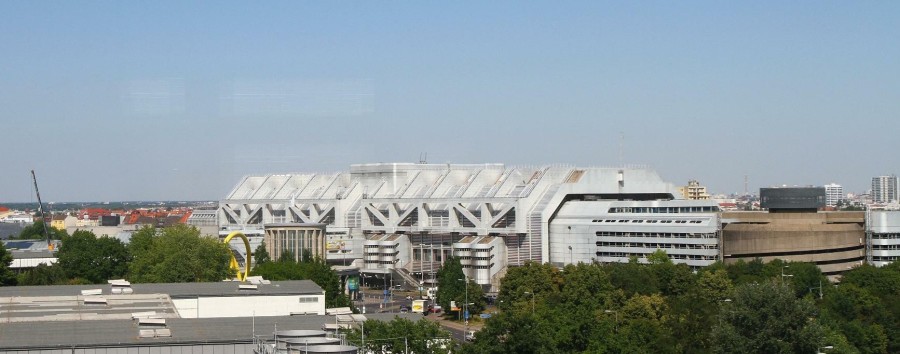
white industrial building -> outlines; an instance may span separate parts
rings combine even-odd
[[[867,236],[869,241],[867,262],[878,267],[900,260],[900,211],[872,210],[867,212],[866,228]]]
[[[441,164],[380,163],[351,165],[349,172],[319,174],[274,174],[245,176],[219,204],[218,216],[221,235],[237,229],[251,235],[261,234],[265,224],[273,223],[322,223],[327,225],[328,244],[341,244],[342,253],[328,252],[327,259],[334,263],[350,255],[363,273],[381,274],[394,273],[413,285],[428,280],[450,254],[461,258],[466,274],[483,286],[495,288],[507,268],[529,261],[559,263],[627,260],[619,254],[642,255],[656,248],[665,248],[675,261],[697,266],[710,264],[718,259],[717,204],[710,201],[685,201],[672,184],[664,182],[655,171],[643,168],[583,168],[564,166],[527,167],[507,167],[501,164]],[[609,225],[592,223],[598,219],[608,219],[610,208],[621,206],[658,208],[644,213],[618,214],[619,218],[661,221],[654,225],[636,223]],[[641,245],[609,245],[597,233],[606,231],[655,233],[659,235],[641,238]],[[695,208],[678,215],[666,208]]]
[[[218,354],[241,353],[281,353],[301,347],[311,353],[357,353],[356,347],[351,346],[336,333],[326,333],[323,328],[340,320],[340,316],[325,316],[324,291],[312,281],[284,281],[255,284],[233,282],[158,284],[131,284],[123,280],[115,280],[103,285],[76,285],[0,287],[0,354],[51,354],[74,353],[78,354],[179,353],[213,353]],[[367,319],[390,320],[398,314],[371,314],[348,323],[344,329]],[[405,318],[421,318],[418,314],[399,314]]]

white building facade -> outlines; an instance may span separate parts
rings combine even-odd
[[[693,265],[709,264],[716,259],[718,238],[715,231],[717,204],[711,201],[686,201],[672,184],[664,182],[655,171],[644,168],[583,168],[566,166],[508,167],[501,164],[438,164],[380,163],[352,165],[348,172],[324,174],[280,174],[247,176],[219,203],[218,218],[222,234],[237,229],[252,234],[269,223],[297,222],[327,224],[328,243],[339,243],[356,257],[355,264],[365,273],[393,272],[410,283],[426,283],[449,256],[460,257],[467,275],[486,287],[494,288],[508,267],[521,265],[528,261],[560,264],[596,261],[608,246],[599,246],[598,231],[670,233],[659,237],[689,240],[680,234],[702,234],[710,237],[700,242],[646,242],[641,248],[677,246],[665,250],[676,260]],[[619,224],[609,229],[591,222],[611,215],[609,207],[699,207],[696,212],[679,214],[656,211],[667,215],[629,215],[636,219],[674,220],[649,227],[637,223]],[[703,223],[675,223],[676,217],[691,217]],[[696,244],[704,251],[689,251],[680,244]],[[327,260],[339,264],[338,253],[328,253]],[[602,261],[627,261],[627,257],[604,257]],[[625,253],[644,254],[643,249]]]
[[[880,267],[895,261],[900,260],[900,211],[870,210],[866,216],[866,229],[868,241],[867,260],[870,264]]]
[[[842,185],[834,183],[824,185],[825,190],[826,194],[826,205],[833,207],[837,205],[839,201],[845,199]]]

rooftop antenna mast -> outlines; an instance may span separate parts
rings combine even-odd
[[[50,241],[50,235],[49,230],[47,224],[47,215],[44,210],[39,191],[34,170],[31,170],[31,172],[34,184],[36,196],[37,196],[39,207],[39,211],[41,215],[41,219],[46,238],[48,246],[48,249],[52,250],[53,246]]]
[[[744,195],[749,195],[748,190],[748,175],[745,174],[744,179]]]
[[[624,150],[624,132],[620,132],[619,156],[619,160],[620,166],[624,168],[624,162],[623,158]]]

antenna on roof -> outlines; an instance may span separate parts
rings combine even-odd
[[[748,175],[745,174],[744,179],[744,195],[748,195]]]
[[[624,153],[624,132],[620,132],[620,136],[619,155],[619,159],[620,167],[624,167],[623,155]]]
[[[427,164],[427,152],[422,152],[424,153],[420,153],[419,160],[419,164]]]

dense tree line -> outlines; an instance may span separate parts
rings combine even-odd
[[[135,232],[127,245],[113,237],[98,237],[90,231],[77,231],[70,235],[60,232],[61,245],[56,254],[58,262],[52,265],[40,265],[17,276],[8,268],[13,258],[0,244],[0,286],[23,285],[99,284],[111,279],[124,278],[132,282],[139,283],[209,282],[221,281],[232,276],[229,264],[232,250],[216,238],[203,237],[197,228],[183,224],[160,229],[147,226]],[[290,253],[286,253],[277,261],[271,262],[263,244],[254,256],[257,264],[252,273],[271,280],[296,280],[309,279],[326,290],[326,307],[350,307],[350,301],[343,293],[338,276],[324,260],[306,254],[298,264]],[[22,234],[33,236],[44,229],[39,222],[23,230]]]
[[[196,228],[183,225],[161,229],[145,227],[135,232],[127,246],[118,239],[104,236],[99,237],[91,232],[79,230],[70,235],[62,234],[60,246],[56,253],[57,263],[50,265],[41,265],[19,274],[14,283],[22,285],[99,284],[111,279],[124,278],[136,283],[147,282],[198,282],[221,281],[229,276],[228,263],[231,252],[226,245],[213,238],[202,237]],[[36,230],[43,230],[37,222],[32,228]]]
[[[43,240],[47,239],[47,232],[49,232],[50,238],[52,240],[61,240],[69,234],[64,230],[59,230],[48,225],[45,232],[44,221],[37,221],[32,224],[25,227],[20,231],[18,235],[11,236],[10,239],[27,240]]]
[[[397,317],[389,322],[374,320],[367,320],[364,325],[350,330],[346,337],[349,343],[364,349],[365,352],[374,353],[426,353],[441,354],[453,352],[455,343],[451,339],[450,333],[442,329],[437,323],[423,319],[415,322]]]
[[[828,346],[827,353],[900,353],[900,263],[880,268],[864,265],[847,272],[839,284],[830,284],[814,264],[756,261],[731,264],[718,263],[695,272],[685,265],[672,263],[662,250],[648,257],[649,264],[641,264],[635,258],[630,263],[569,265],[562,269],[546,264],[533,263],[510,269],[503,281],[498,297],[499,312],[488,320],[474,342],[461,348],[467,353],[814,353]]]
[[[343,292],[338,275],[325,260],[319,257],[313,257],[308,251],[303,255],[300,262],[296,261],[294,255],[290,252],[283,252],[277,261],[271,261],[263,243],[258,247],[255,256],[256,264],[251,272],[252,275],[258,275],[269,280],[311,280],[325,290],[325,304],[328,308],[352,306],[350,300]]]

